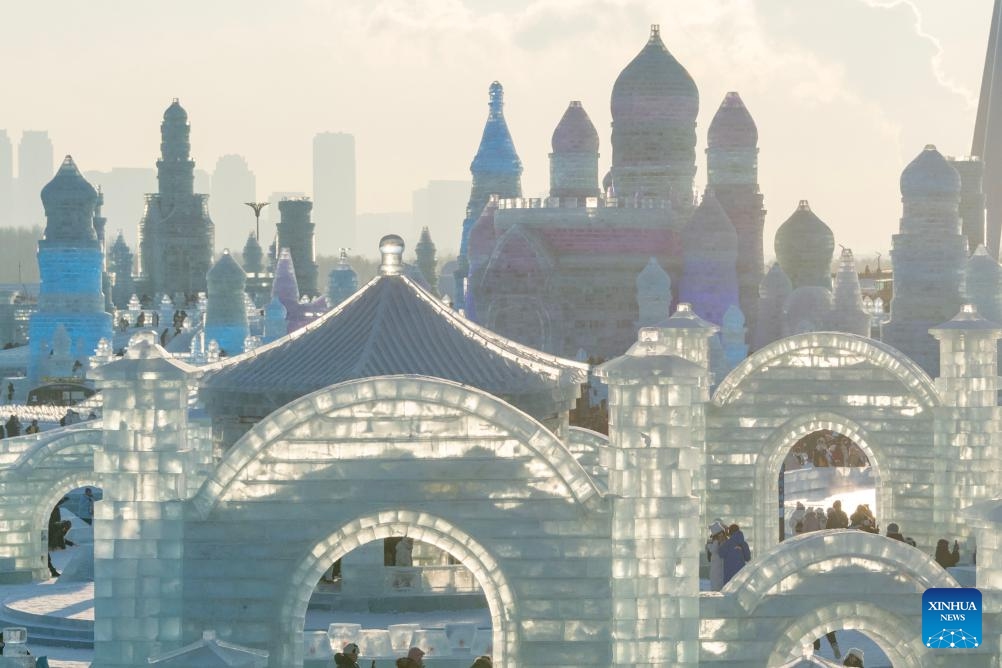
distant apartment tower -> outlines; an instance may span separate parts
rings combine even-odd
[[[231,154],[219,157],[212,175],[210,203],[211,217],[215,226],[215,246],[220,249],[228,248],[235,252],[239,250],[245,242],[249,231],[254,229],[254,214],[245,203],[256,201],[256,179],[243,156]]]
[[[417,241],[417,231],[427,227],[435,242],[439,256],[450,256],[458,253],[458,238],[454,231],[457,212],[463,212],[470,196],[471,180],[432,180],[423,188],[413,191],[412,195],[413,229],[411,233],[415,239],[406,238],[407,242],[413,243]]]
[[[0,226],[6,227],[14,225],[13,216],[13,188],[14,184],[13,165],[13,147],[6,130],[0,129]]]
[[[351,134],[326,132],[315,135],[313,146],[313,219],[319,230],[318,236],[322,253],[332,255],[341,247],[356,248],[356,173],[355,138]]]
[[[19,204],[16,208],[16,223],[20,226],[45,225],[45,215],[40,196],[41,189],[52,179],[54,172],[53,147],[47,131],[23,131],[18,150],[17,200]]]

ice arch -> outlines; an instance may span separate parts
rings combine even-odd
[[[299,665],[302,661],[302,646],[303,622],[311,595],[318,580],[333,562],[366,543],[391,537],[407,536],[448,552],[470,570],[483,590],[491,613],[493,637],[494,658],[497,665],[521,665],[518,653],[517,633],[513,627],[513,617],[517,612],[516,600],[497,559],[470,536],[446,520],[425,513],[395,508],[352,520],[315,546],[293,569],[284,588],[287,593],[280,607],[280,637],[292,638],[291,646],[282,648],[278,657],[279,665]]]

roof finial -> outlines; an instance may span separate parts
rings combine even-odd
[[[652,41],[660,39],[660,28],[659,24],[651,24],[651,29],[650,40]]]
[[[403,240],[400,236],[393,234],[384,236],[380,241],[379,248],[382,257],[379,273],[384,276],[397,275],[402,274],[403,268],[402,257],[405,245]]]

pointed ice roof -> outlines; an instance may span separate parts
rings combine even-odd
[[[68,242],[89,245],[97,242],[97,235],[93,223],[94,208],[98,197],[97,192],[79,171],[71,156],[67,155],[53,178],[41,189],[41,196],[47,220],[44,237],[46,241]]]
[[[792,293],[793,289],[792,283],[777,261],[775,262],[762,280],[759,289],[760,297],[764,299],[771,298],[780,298],[784,299]]]
[[[174,98],[170,106],[164,111],[163,120],[166,122],[175,122],[186,123],[188,120],[188,116],[186,111],[180,104],[178,98]]]
[[[822,287],[830,287],[829,269],[834,250],[834,236],[831,229],[812,211],[807,200],[801,200],[796,210],[777,230],[774,243],[777,259],[795,288],[807,285],[818,285]]]
[[[707,187],[700,203],[682,232],[683,248],[687,257],[697,254],[703,255],[710,254],[731,253],[737,255],[737,231],[711,187]]]
[[[287,306],[298,303],[300,295],[291,254],[289,248],[282,248],[276,265],[274,281],[272,287],[272,296],[277,297]]]
[[[503,112],[503,86],[495,80],[489,87],[489,114],[478,150],[470,168],[472,173],[522,173],[522,165],[514,146]]]
[[[41,190],[41,198],[45,206],[56,205],[88,205],[92,210],[98,199],[97,191],[93,187],[82,175],[71,156],[67,155],[54,176]]]
[[[552,134],[551,145],[553,153],[597,153],[599,149],[599,138],[595,127],[580,101],[571,101]]]
[[[757,146],[758,134],[756,125],[738,93],[733,91],[727,93],[719,108],[712,119],[708,129],[708,148],[753,148]]]
[[[237,281],[242,281],[246,279],[246,274],[230,253],[228,249],[224,249],[222,254],[209,270],[207,277],[210,282]]]
[[[638,294],[650,294],[663,296],[667,295],[670,300],[671,293],[671,280],[670,276],[662,267],[655,257],[650,257],[648,262],[636,278],[636,286]]]
[[[621,72],[614,85],[612,95],[612,108],[614,116],[621,104],[630,105],[633,98],[644,98],[665,96],[698,98],[698,89],[691,75],[667,49],[661,39],[659,25],[652,25],[649,40],[637,55]]]
[[[946,196],[959,196],[961,188],[961,181],[959,173],[933,145],[929,144],[925,146],[922,152],[903,170],[900,180],[901,194],[905,197]]]
[[[380,242],[383,259],[379,275],[344,302],[315,321],[267,345],[204,368],[209,373],[202,390],[210,397],[215,393],[232,398],[232,393],[265,394],[279,404],[336,383],[374,376],[408,374],[435,377],[470,385],[498,396],[550,394],[559,388],[570,388],[586,381],[588,365],[545,354],[507,339],[465,319],[405,275],[400,269],[403,244],[394,234]]]

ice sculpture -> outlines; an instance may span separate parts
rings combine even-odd
[[[580,101],[571,101],[554,131],[551,139],[550,170],[550,196],[561,198],[579,198],[596,197],[600,194],[598,187],[598,161],[599,138],[596,129]]]
[[[979,313],[988,320],[998,323],[1002,323],[1002,268],[996,260],[990,256],[984,245],[979,245],[975,251],[967,261],[964,276],[964,298],[977,307]]]
[[[792,283],[777,261],[772,266],[760,285],[760,300],[758,309],[759,319],[754,334],[752,347],[756,350],[782,337],[783,333],[784,307],[793,290]]]
[[[226,249],[210,270],[207,277],[208,289],[208,299],[205,322],[205,334],[208,339],[217,341],[221,350],[225,351],[229,356],[243,352],[245,339],[250,335],[244,298],[246,274]]]
[[[436,254],[436,248],[427,226],[422,228],[418,242],[415,248],[417,259],[417,267],[425,284],[433,294],[437,294],[437,284],[438,280],[437,271],[438,260]]]
[[[791,282],[794,289],[807,286],[816,286],[831,290],[830,267],[834,251],[834,237],[831,230],[811,209],[807,200],[801,200],[796,210],[778,229],[775,238],[775,250],[778,262]]]
[[[327,293],[329,304],[336,306],[349,297],[358,289],[358,279],[357,274],[351,266],[348,260],[347,249],[341,248],[338,264],[328,273],[328,288]]]
[[[638,327],[647,327],[655,325],[665,319],[672,301],[671,279],[658,262],[656,258],[651,257],[636,279],[637,295],[637,301],[639,316],[637,323]]]
[[[836,274],[834,285],[833,308],[828,326],[829,331],[841,331],[866,336],[870,336],[870,324],[871,316],[864,308],[859,278],[851,249],[843,248],[841,253],[839,268]]]

